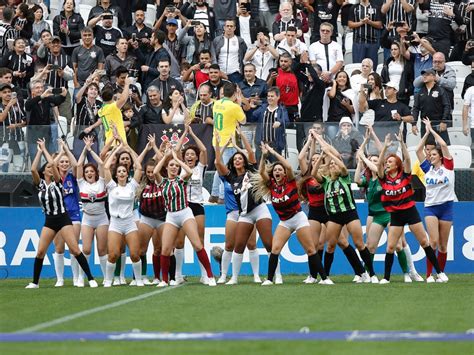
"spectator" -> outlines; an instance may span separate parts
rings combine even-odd
[[[402,21],[398,22],[392,21],[387,23],[385,27],[382,31],[380,39],[380,44],[383,49],[384,47],[384,61],[391,55],[390,49],[394,41],[400,43],[407,40],[409,33],[412,37],[412,32],[407,22]]]
[[[381,12],[384,16],[385,20],[385,25],[390,32],[390,36],[394,37],[396,32],[395,28],[392,24],[399,23],[404,22],[408,28],[412,28],[412,13],[415,9],[415,0],[386,0],[383,4],[381,8]],[[388,55],[388,53],[385,54]]]
[[[254,47],[249,49],[245,55],[244,62],[249,62],[255,65],[256,69],[256,76],[260,79],[267,80],[269,73],[270,69],[274,67],[275,61],[278,59],[279,55],[278,51],[271,45],[270,40],[268,35],[261,32],[257,33],[257,39],[254,44]]]
[[[242,94],[242,98],[243,108],[245,112],[247,117],[247,121],[250,121],[254,110],[260,106],[266,101],[267,91],[267,83],[263,80],[256,77],[256,69],[254,65],[250,63],[244,65],[244,78],[238,85],[240,89]],[[278,93],[278,99],[280,96]]]
[[[131,127],[132,122],[136,121],[138,117],[137,118],[137,113],[133,105],[128,102],[124,104],[121,110],[124,123],[125,130],[128,144],[133,150],[137,150],[138,141],[137,130],[133,127]]]
[[[300,41],[297,37],[297,31],[295,27],[289,26],[286,31],[284,37],[281,41],[277,47],[278,52],[281,54],[285,52],[290,54],[292,58],[298,57],[305,51],[307,51],[307,47],[305,43]]]
[[[22,38],[28,41],[32,36],[32,27],[34,20],[34,14],[30,11],[29,6],[25,3],[21,3],[16,9],[16,14],[12,21],[12,25],[16,32],[16,38]]]
[[[189,122],[189,111],[185,104],[185,102],[182,91],[180,91],[177,89],[171,89],[163,104],[162,115],[162,119],[165,124],[183,124]]]
[[[209,50],[203,50],[199,55],[199,63],[193,65],[186,69],[183,75],[182,80],[183,82],[187,82],[192,81],[194,84],[194,88],[199,88],[201,84],[209,79],[209,69],[211,65],[211,54]]]
[[[391,54],[385,62],[383,66],[381,74],[383,82],[387,84],[389,82],[394,83],[398,86],[398,99],[408,105],[411,96],[413,92],[413,64],[405,58],[402,53],[404,52],[404,45],[394,41],[391,46]]]
[[[181,12],[187,19],[201,22],[205,27],[206,31],[210,36],[212,41],[216,33],[218,25],[217,26],[215,14],[213,8],[209,6],[205,0],[197,0],[195,3],[187,2],[181,7]]]
[[[327,122],[339,122],[344,117],[352,117],[355,113],[354,103],[353,101],[355,94],[351,87],[349,77],[345,71],[341,71],[336,74],[335,80],[333,80],[332,87],[326,92],[329,99],[329,106],[327,114]]]
[[[7,54],[8,50],[8,40],[13,40],[16,38],[16,34],[15,30],[13,26],[11,26],[11,22],[13,18],[13,9],[9,7],[5,7],[3,11],[3,20],[0,24],[0,34],[1,32],[0,41],[0,56],[2,57]]]
[[[113,27],[113,15],[108,12],[103,12],[99,17],[101,20],[101,24],[96,23],[99,22],[94,20],[89,21],[89,26],[94,29],[95,43],[97,45],[102,49],[104,53],[104,58],[114,53],[116,47],[116,43],[119,38],[123,37],[122,32],[117,28]]]
[[[279,9],[280,1],[276,0],[260,0],[258,1],[251,1],[251,12],[253,16],[258,16],[260,19],[261,25],[266,28],[267,33],[272,31],[273,24],[278,13]]]
[[[429,10],[422,10],[419,5],[416,8],[416,32],[421,38],[428,34],[428,24]]]
[[[21,107],[23,107],[24,103],[24,99],[22,95],[21,89],[17,86],[13,85],[13,72],[11,69],[4,67],[0,67],[0,84],[7,84],[11,86],[12,90],[12,92],[16,93],[17,99],[19,102]]]
[[[307,13],[313,13],[314,11],[308,1],[304,0],[290,0],[289,2],[292,6],[293,18],[300,20],[301,24],[301,34],[298,38],[300,41],[305,42],[304,34],[308,33],[309,29],[309,21]],[[275,16],[275,21],[281,20],[281,14],[279,13]]]
[[[213,114],[213,105],[215,101],[211,96],[211,87],[206,84],[199,86],[199,99],[193,105],[190,110],[190,119],[191,123],[204,123],[214,125]]]
[[[364,139],[363,135],[355,128],[352,121],[350,117],[341,117],[339,124],[339,130],[336,135],[332,142],[333,147],[339,152],[342,159],[347,168],[355,169],[356,165],[356,158],[355,160],[356,153],[360,145]]]
[[[293,13],[293,8],[291,3],[287,2],[281,2],[279,9],[280,18],[275,20],[272,26],[272,31],[275,42],[275,46],[278,47],[279,43],[285,38],[285,34],[289,27],[293,27],[297,30],[296,34],[298,38],[302,36],[302,24],[300,19],[294,18]]]
[[[469,132],[472,138],[474,136],[474,86],[470,86],[466,91],[464,98],[464,102],[462,116],[462,122],[463,132],[465,136],[469,136]]]
[[[236,1],[220,0],[214,0],[213,4],[217,29],[217,34],[222,36],[223,32],[225,23],[228,18],[237,18],[237,10]]]
[[[151,46],[153,47],[154,51],[145,58],[145,60],[141,59],[145,64],[141,66],[142,76],[142,80],[143,88],[145,91],[155,79],[159,76],[158,65],[160,61],[166,61],[170,62],[170,57],[167,51],[163,46],[166,36],[162,31],[158,30],[153,32],[151,38]]]
[[[103,19],[101,17],[103,13],[111,13],[113,16],[113,24],[119,28],[124,28],[127,26],[124,20],[123,14],[121,9],[119,6],[111,5],[111,0],[98,0],[98,5],[92,8],[89,15],[87,22],[87,26],[92,27]]]
[[[321,38],[321,33],[320,29],[323,24],[327,23],[331,24],[333,31],[331,31],[330,36],[332,41],[337,41],[337,19],[339,15],[340,10],[345,0],[321,0],[312,5],[314,6],[313,23],[311,37],[310,42],[313,43],[319,41]],[[326,68],[322,65],[323,70]]]
[[[157,86],[149,86],[147,90],[147,100],[146,104],[141,107],[138,113],[136,122],[132,121],[131,126],[133,128],[137,127],[138,128],[145,124],[163,124],[162,113],[162,104],[160,92]],[[139,137],[141,130],[139,130]]]
[[[145,25],[144,21],[145,19],[145,12],[139,8],[135,13],[134,18],[134,24],[125,30],[126,36],[130,44],[136,41],[132,40],[135,38],[138,43],[138,47],[141,54],[140,58],[145,58],[150,51],[151,37],[153,32],[151,28]]]
[[[220,97],[220,89],[227,83],[229,83],[229,81],[225,79],[222,79],[220,68],[218,64],[212,64],[209,68],[209,80],[208,80],[201,84],[202,85],[206,84],[210,86],[211,88],[211,97],[215,99],[219,99]]]
[[[239,6],[237,10],[236,30],[236,34],[242,38],[243,38],[248,48],[254,43],[257,37],[257,32],[260,27],[260,22],[258,16],[251,13],[251,2],[248,0],[239,0]]]
[[[105,59],[105,76],[103,77],[104,83],[109,83],[107,82],[115,83],[116,79],[115,73],[118,67],[122,67],[126,68],[129,72],[130,76],[136,79],[138,78],[138,62],[137,57],[133,54],[129,52],[128,47],[128,43],[125,37],[119,37],[115,42],[115,51],[107,56]],[[134,50],[138,52],[138,48]]]
[[[465,78],[461,95],[462,98],[464,98],[466,92],[469,87],[474,86],[474,69],[471,65],[471,73]]]
[[[159,76],[153,81],[149,84],[159,88],[161,95],[161,100],[166,100],[166,99],[172,91],[176,89],[182,93],[184,92],[182,85],[179,80],[175,79],[170,76],[170,63],[167,59],[163,59],[159,61],[158,66]]]
[[[164,44],[164,46],[168,51],[170,55],[172,66],[176,67],[174,74],[172,74],[173,78],[179,76],[179,64],[181,60],[182,56],[182,48],[180,44],[176,33],[178,28],[178,24],[177,20],[173,18],[168,20],[166,24],[166,38]]]
[[[33,45],[34,51],[35,53],[39,45],[42,31],[46,29],[50,31],[50,27],[48,23],[44,20],[43,13],[43,9],[42,7],[38,5],[34,5],[31,10],[33,12],[34,16],[34,21],[32,27],[32,34],[31,41]]]
[[[115,81],[113,85],[114,94],[122,94],[124,90],[126,84],[126,80],[129,75],[129,69],[123,66],[118,66],[114,73]],[[130,83],[129,88],[129,97],[127,101],[133,107],[137,110],[142,106],[141,95],[140,91],[136,85]]]
[[[168,4],[164,9],[161,16],[157,20],[155,24],[153,30],[158,30],[159,29],[166,33],[166,28],[168,20],[175,20],[176,22],[177,30],[179,33],[188,21],[183,15],[180,10],[180,6],[179,2],[174,4]]]
[[[413,77],[416,78],[421,75],[421,71],[432,68],[433,63],[432,56],[435,52],[434,48],[432,46],[432,39],[427,36],[420,39],[418,35],[415,32],[413,35],[414,40],[410,41],[404,40],[405,45],[410,45],[406,51],[404,56],[406,60],[410,60],[413,66]],[[399,47],[402,49],[402,46]],[[414,90],[417,92],[417,89]]]
[[[203,23],[199,23],[194,26],[194,35],[187,35],[187,30],[190,26],[190,22],[188,22],[185,28],[180,33],[178,37],[179,42],[183,49],[182,51],[183,59],[189,63],[193,65],[199,63],[199,56],[202,51],[206,50],[211,53],[211,59],[213,63],[216,61],[215,48],[210,36],[206,31]]]
[[[63,9],[60,14],[54,17],[53,22],[53,32],[55,36],[59,36],[61,40],[62,46],[68,55],[71,56],[74,49],[80,46],[81,33],[84,28],[84,21],[80,14],[75,12],[75,0],[65,0],[63,4]]]
[[[361,65],[361,73],[359,74],[352,74],[351,78],[350,79],[352,89],[358,92],[363,85],[367,83],[370,73],[372,73],[374,68],[374,66],[373,61],[369,58],[367,58],[362,60]]]

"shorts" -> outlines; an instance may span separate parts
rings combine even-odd
[[[271,215],[268,208],[265,203],[262,203],[256,207],[251,211],[249,213],[243,214],[241,213],[239,217],[238,222],[246,222],[244,223],[254,224],[258,221],[262,219],[272,219]]]
[[[425,206],[424,210],[425,216],[425,217],[429,216],[433,216],[438,218],[440,220],[451,222],[453,221],[453,201],[449,201],[442,204],[433,206]]]
[[[75,224],[81,223],[81,216],[79,211],[78,211],[71,213],[67,212],[68,215],[71,221]]]
[[[109,228],[109,232],[113,231],[123,235],[126,235],[135,231],[138,231],[138,229],[133,216],[125,218],[120,218],[111,216]]]
[[[65,226],[70,225],[72,225],[71,219],[67,213],[62,213],[64,214],[56,215],[46,215],[45,217],[45,221],[44,226],[53,230],[57,233],[58,232]]]
[[[134,209],[133,212],[133,221],[135,222],[139,222],[140,220],[140,216],[138,208],[136,209]]]
[[[234,221],[234,222],[238,222],[239,216],[239,212],[238,210],[234,210],[228,213],[227,214],[227,220]]]
[[[190,209],[192,210],[193,214],[195,217],[201,215],[205,215],[205,211],[203,205],[199,203],[197,203],[189,202],[188,204]]]
[[[319,206],[315,207],[313,206],[309,206],[308,215],[308,219],[311,220],[317,221],[323,224],[327,223],[329,219],[327,212],[324,206]]]
[[[373,218],[372,223],[374,223],[384,227],[384,228],[387,227],[390,222],[390,213],[386,212],[378,212],[380,213],[375,213],[371,215]]]
[[[329,214],[328,219],[332,222],[343,226],[346,225],[355,220],[358,220],[359,218],[357,211],[358,210],[350,210],[348,211],[342,212],[335,214]]]
[[[168,211],[166,217],[166,223],[172,224],[173,225],[178,228],[181,228],[185,222],[189,219],[194,219],[194,216],[190,207],[186,207],[186,208],[179,211],[173,212]]]
[[[291,233],[295,231],[297,231],[301,228],[310,226],[308,219],[305,213],[301,211],[300,211],[288,220],[281,220],[278,225],[287,228]]]
[[[109,224],[109,220],[106,213],[104,212],[105,213],[95,215],[91,215],[86,213],[83,214],[82,224],[89,227],[96,228],[100,226],[108,226]]]
[[[415,206],[411,207],[411,208],[403,210],[392,212],[390,214],[390,222],[391,226],[396,226],[401,227],[407,224],[410,225],[416,224],[422,221],[419,215],[418,211]]]
[[[140,223],[141,224],[145,224],[154,229],[158,229],[164,222],[163,220],[153,218],[142,215],[141,214]]]

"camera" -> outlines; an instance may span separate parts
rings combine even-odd
[[[474,46],[474,40],[468,40],[466,44],[467,47],[469,48],[473,48]]]
[[[401,21],[395,21],[393,24],[393,25],[395,28],[399,27],[403,27],[405,24],[405,22]]]
[[[242,3],[241,6],[248,12],[250,12],[251,8],[251,6],[250,2],[246,3]]]
[[[367,83],[365,83],[364,85],[363,83],[363,88],[367,90],[367,91],[369,95],[372,91],[373,90],[372,85],[371,85]]]
[[[206,65],[204,63],[200,63],[199,67],[201,70],[205,68]]]
[[[196,26],[201,24],[201,22],[196,20],[191,20],[190,22],[191,26]]]
[[[128,72],[129,72],[129,76],[132,78],[138,78],[138,70],[134,69],[129,69]]]
[[[167,6],[166,9],[168,12],[173,13],[176,11],[176,7],[174,6]]]
[[[55,95],[60,95],[62,92],[62,88],[53,88],[52,90],[52,94]]]
[[[50,68],[52,70],[59,70],[62,68],[58,65],[54,64],[52,64]]]

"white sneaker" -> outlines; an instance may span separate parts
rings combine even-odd
[[[412,280],[409,274],[407,273],[405,273],[404,276],[404,282],[407,283],[412,283]]]
[[[24,288],[27,289],[35,289],[39,288],[39,285],[38,284],[30,283]]]
[[[360,283],[361,281],[361,276],[357,275],[355,275],[352,281],[352,282],[356,283]]]
[[[78,279],[76,285],[76,287],[81,288],[85,287],[84,286],[84,279]]]
[[[144,287],[145,285],[143,281],[144,280],[136,280],[136,286],[139,287]]]
[[[437,282],[448,282],[449,280],[449,279],[445,273],[443,272],[442,272],[437,275]]]
[[[162,281],[156,286],[160,288],[167,287],[168,287],[168,283],[167,283],[163,281]]]
[[[218,280],[217,283],[218,284],[225,284],[226,282],[226,275],[221,275]]]
[[[73,286],[76,287],[77,287],[77,285],[78,279],[76,278],[74,279],[73,277]]]
[[[238,283],[238,279],[233,277],[231,277],[231,278],[227,283],[226,281],[226,285],[237,285]]]
[[[436,281],[432,275],[430,275],[430,276],[426,278],[426,282],[429,283],[435,283]]]
[[[201,284],[208,285],[209,281],[209,278],[206,276],[201,276],[200,281]]]
[[[135,279],[134,279],[130,282],[129,286],[137,286],[137,283]]]
[[[170,280],[169,282],[169,286],[177,286],[177,284],[176,280]]]
[[[254,275],[253,278],[253,282],[256,283],[261,284],[262,282],[262,281],[259,275]]]
[[[114,277],[113,284],[113,286],[118,286],[122,285],[120,283],[120,278],[118,277]]]
[[[160,280],[156,278],[154,278],[152,282],[152,285],[158,285],[160,282]]]
[[[322,280],[318,283],[321,285],[334,285],[334,282],[329,278],[324,279],[326,280]]]
[[[279,285],[284,283],[283,282],[282,276],[280,273],[279,275],[275,275],[275,285]]]
[[[64,285],[64,280],[62,279],[58,279],[55,284],[54,287],[63,287]]]
[[[308,284],[312,284],[317,283],[317,279],[313,278],[311,275],[307,275],[309,276],[303,281],[303,283]]]
[[[370,282],[376,284],[380,283],[379,282],[379,281],[376,275],[372,275],[374,276],[370,277]]]
[[[112,287],[112,283],[113,282],[104,280],[103,285],[104,288],[108,288]]]
[[[94,280],[91,280],[87,283],[89,283],[89,287],[92,288],[97,288],[98,286],[98,285],[97,281],[93,279]]]
[[[371,281],[371,279],[368,273],[366,272],[364,272],[361,276],[361,281],[364,283],[370,283]]]
[[[149,277],[143,277],[142,275],[142,280],[144,285],[148,285],[146,286],[152,285],[152,281],[151,283],[150,280],[147,278]]]
[[[383,279],[381,280],[380,280],[379,284],[383,285],[384,284],[388,284],[391,282],[389,280]]]
[[[212,278],[208,278],[208,286],[215,287],[213,286],[217,286],[216,281],[214,277],[210,277]]]
[[[266,280],[260,285],[264,286],[268,286],[273,285],[273,282],[269,280]]]
[[[178,277],[175,279],[176,285],[179,285],[184,283],[187,281],[182,277]]]
[[[127,279],[126,281],[125,277],[121,277],[119,278],[120,280],[120,285],[127,285]]]
[[[410,272],[409,275],[412,280],[418,282],[423,282],[424,280],[422,276],[421,276],[416,272]]]

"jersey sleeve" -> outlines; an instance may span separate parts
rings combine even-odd
[[[132,178],[129,183],[131,188],[133,189],[137,189],[140,186],[138,182],[133,178]]]
[[[117,187],[117,185],[115,181],[114,180],[110,180],[107,184],[106,186],[107,190],[110,190],[108,191],[112,190]]]
[[[450,159],[443,157],[443,164],[446,169],[450,170],[454,170],[454,159],[452,158]]]
[[[425,159],[420,165],[421,170],[425,173],[426,173],[430,170],[431,166],[431,165],[428,160]]]
[[[240,106],[236,104],[233,109],[234,111],[235,117],[238,122],[242,122],[246,117],[244,112]]]

